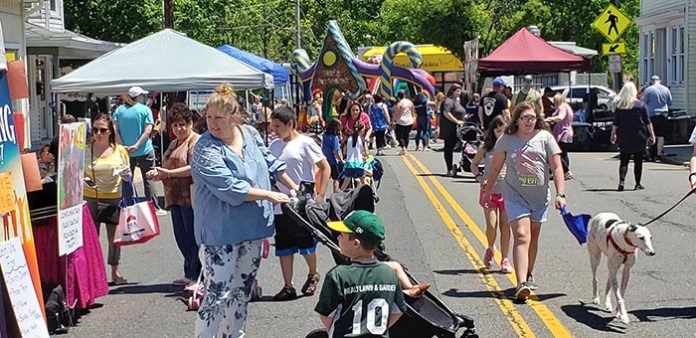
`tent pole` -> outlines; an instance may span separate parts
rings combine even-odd
[[[164,134],[167,130],[166,121],[166,112],[164,102],[164,97],[163,92],[160,92],[160,115],[159,113],[160,120],[164,127],[165,128],[160,128],[160,133],[159,131],[160,137],[160,161],[163,161],[164,145]]]
[[[247,113],[250,112],[249,97],[249,90],[246,90],[245,93],[246,105],[246,109]]]

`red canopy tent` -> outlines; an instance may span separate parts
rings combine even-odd
[[[478,60],[478,71],[483,75],[508,75],[553,72],[565,72],[585,69],[588,65],[587,60],[558,48],[529,32],[526,28],[522,28],[485,58]]]

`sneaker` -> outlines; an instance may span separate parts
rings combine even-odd
[[[624,183],[622,182],[620,183],[619,184],[617,190],[617,191],[622,192],[620,191],[624,191]]]
[[[538,286],[534,279],[533,275],[531,274],[529,274],[527,278],[526,285],[526,286],[532,290],[537,290]]]
[[[646,188],[640,184],[636,184],[634,188],[634,190],[643,190]]]
[[[297,294],[295,288],[293,287],[289,287],[285,286],[280,292],[276,294],[273,298],[274,301],[286,301],[293,300],[297,298]]]
[[[564,177],[566,181],[568,180],[572,180],[574,177],[572,173],[572,172],[568,171],[570,172],[565,173]]]
[[[501,262],[500,264],[501,270],[500,268],[500,272],[504,274],[508,274],[512,272],[513,270],[508,258],[504,258]]]
[[[156,215],[161,217],[163,216],[167,216],[168,214],[168,212],[166,210],[162,209],[157,209],[156,211]]]
[[[494,250],[491,246],[490,248],[486,249],[484,256],[484,263],[487,269],[490,269],[494,262]]]
[[[517,288],[515,292],[515,297],[518,301],[522,301],[523,302],[527,300],[530,295],[532,290],[531,289],[526,282],[522,282]]]
[[[308,277],[301,289],[301,292],[305,295],[306,295],[310,296],[314,294],[317,288],[318,284],[320,280],[320,275],[318,274],[314,274],[316,275],[308,275]]]

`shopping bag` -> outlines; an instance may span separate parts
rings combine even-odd
[[[586,242],[588,233],[588,225],[592,215],[585,214],[575,215],[575,216],[568,212],[565,207],[560,208],[560,212],[565,224],[570,231],[573,235],[578,241],[580,245],[584,244]]]
[[[132,183],[132,178],[130,179],[134,197],[133,205],[126,206],[125,199],[122,199],[122,206],[116,231],[114,238],[114,244],[118,246],[132,245],[133,244],[144,243],[159,235],[160,231],[159,223],[155,211],[154,203],[151,201],[146,201],[138,202],[137,192]]]

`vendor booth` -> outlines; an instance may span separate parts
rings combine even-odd
[[[189,38],[182,34],[170,29],[165,29],[98,58],[65,76],[52,81],[52,89],[55,93],[78,92],[121,95],[133,86],[139,86],[149,91],[167,92],[211,89],[223,82],[229,82],[237,90],[273,87],[273,76],[267,74],[233,58],[216,49]]]

